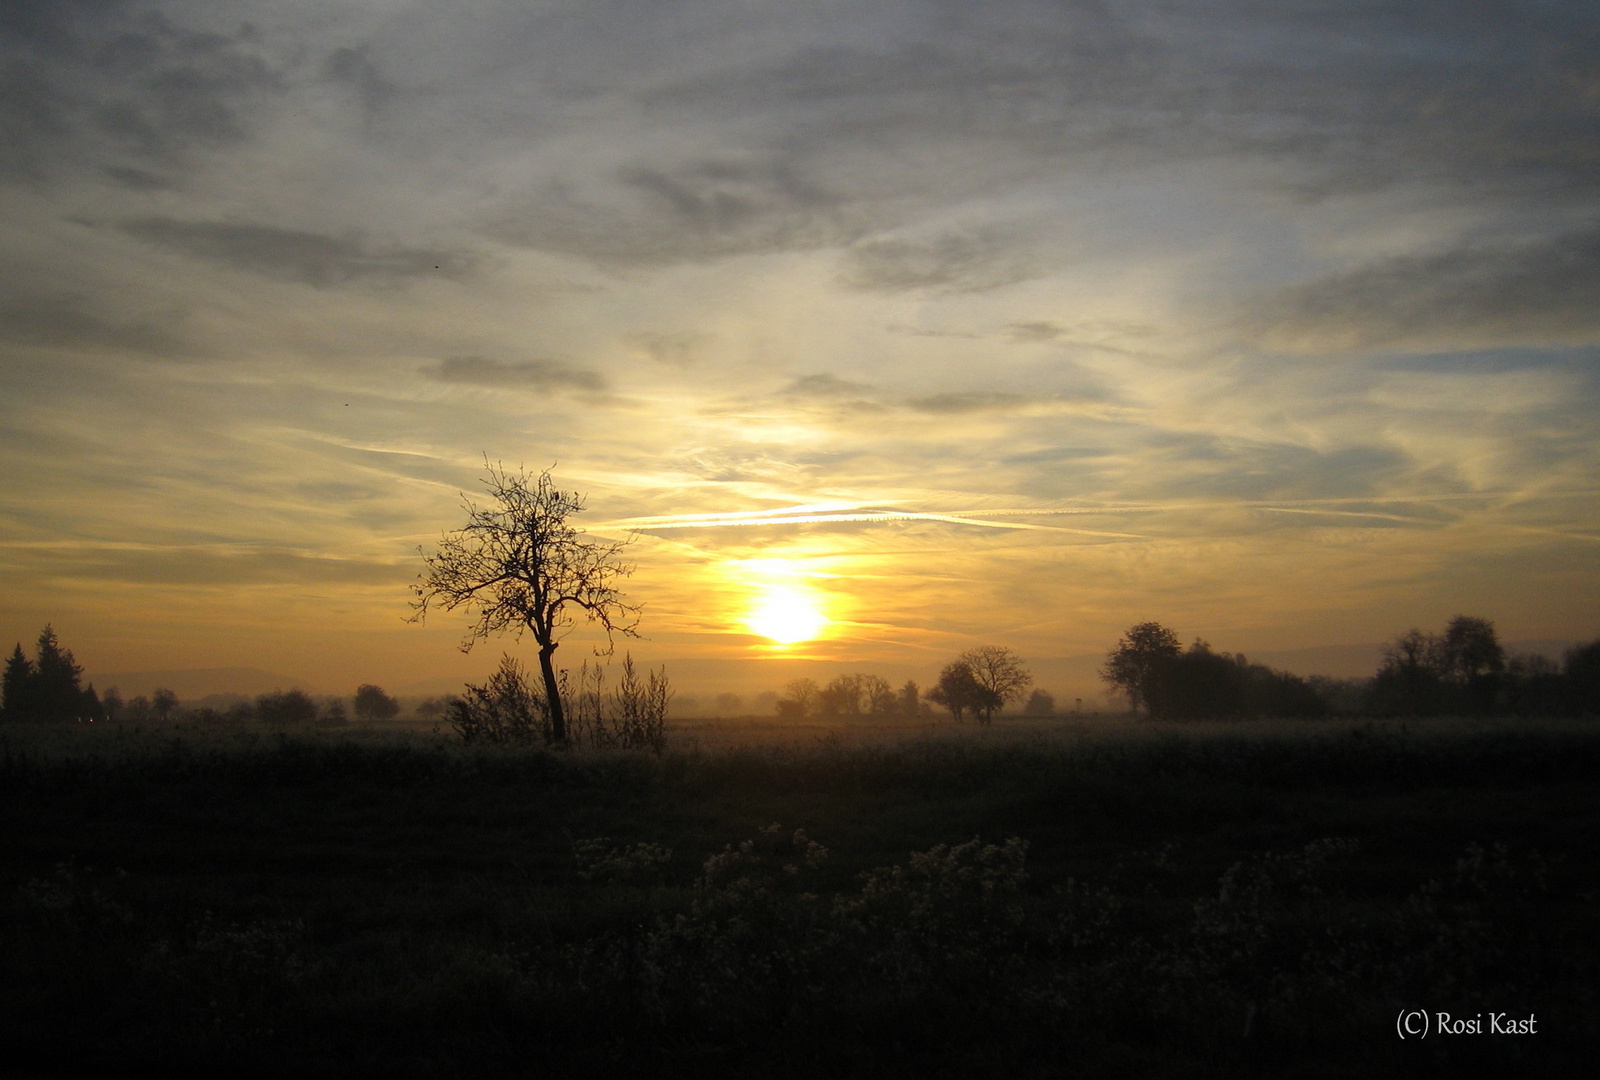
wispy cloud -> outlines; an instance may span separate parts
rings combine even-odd
[[[191,222],[154,218],[127,224],[124,228],[134,235],[177,250],[243,270],[315,286],[327,286],[362,280],[392,280],[427,276],[458,277],[470,268],[472,259],[458,252],[374,245],[357,233],[339,236],[251,223]]]
[[[556,361],[545,359],[510,363],[481,357],[455,357],[422,368],[425,373],[440,381],[480,386],[537,389],[571,389],[599,393],[608,388],[604,377],[595,371],[571,367]]]

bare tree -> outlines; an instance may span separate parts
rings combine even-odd
[[[1018,700],[1033,681],[1019,657],[1008,648],[1001,646],[983,646],[963,653],[957,660],[966,665],[976,683],[985,692],[977,698],[976,709],[982,723],[989,723],[995,711],[1009,703]]]
[[[444,535],[433,555],[424,552],[425,568],[416,584],[413,621],[422,621],[431,607],[476,611],[476,619],[461,643],[463,652],[494,634],[532,635],[539,646],[539,662],[553,743],[564,744],[568,735],[553,654],[580,615],[604,630],[610,643],[616,634],[637,638],[638,608],[625,602],[617,585],[634,570],[619,558],[627,542],[592,541],[569,520],[585,509],[582,495],[557,489],[548,469],[535,476],[488,463],[484,483],[494,505],[482,508],[463,496],[468,525]]]
[[[785,687],[783,696],[775,703],[776,712],[780,717],[799,719],[815,714],[818,706],[820,692],[814,680],[806,677],[790,681]]]

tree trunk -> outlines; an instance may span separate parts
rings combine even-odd
[[[544,684],[551,727],[552,743],[565,746],[567,738],[563,704],[553,664],[553,654],[557,645],[552,645],[540,647],[539,660]]]

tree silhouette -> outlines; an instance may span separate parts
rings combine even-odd
[[[302,690],[294,689],[288,691],[259,695],[256,700],[256,715],[264,723],[276,726],[286,726],[308,724],[317,719],[318,709],[315,701]],[[133,703],[129,703],[132,712]]]
[[[814,680],[807,678],[793,680],[786,685],[783,696],[774,704],[778,716],[791,719],[802,719],[815,713],[817,708],[820,692]]]
[[[916,681],[908,680],[897,693],[897,706],[899,713],[907,717],[915,717],[919,715],[921,710],[920,693]]]
[[[32,719],[52,721],[69,721],[95,718],[100,712],[100,702],[91,690],[85,691],[80,682],[82,668],[76,663],[71,651],[62,647],[52,627],[47,625],[37,639],[35,657],[29,661],[19,642],[7,661],[0,689],[4,696],[0,703],[0,713],[9,719]]]
[[[158,688],[152,692],[151,701],[151,708],[158,720],[165,721],[175,712],[179,705],[179,698],[172,689]]]
[[[1148,694],[1159,669],[1165,661],[1178,656],[1181,652],[1178,636],[1174,631],[1156,622],[1145,622],[1130,628],[1108,655],[1100,670],[1102,679],[1127,695],[1131,708],[1136,710],[1149,702]]]
[[[927,694],[929,700],[947,709],[957,723],[961,722],[968,711],[981,714],[990,713],[1001,704],[996,696],[979,682],[970,666],[963,660],[958,659],[942,668],[938,682]]]
[[[575,612],[604,629],[609,643],[617,633],[636,638],[638,608],[624,602],[617,584],[634,569],[619,560],[626,543],[592,541],[569,522],[585,508],[582,495],[557,489],[548,469],[530,477],[525,471],[510,472],[485,460],[485,484],[494,505],[481,508],[463,496],[468,524],[443,536],[434,554],[424,554],[425,568],[414,588],[413,621],[422,621],[431,607],[465,608],[478,614],[461,645],[463,652],[488,636],[509,632],[518,640],[524,632],[532,634],[539,647],[539,663],[550,720],[551,741],[563,745],[567,740],[565,716],[553,655],[564,637],[576,623]]]
[[[35,708],[33,700],[34,686],[34,665],[25,654],[19,641],[6,663],[0,691],[0,715],[9,720],[28,718],[34,714]]]
[[[1505,670],[1504,652],[1498,641],[1493,624],[1488,619],[1458,615],[1448,624],[1442,643],[1444,661],[1452,675],[1466,683],[1489,674],[1497,674]]]
[[[399,704],[379,686],[372,684],[363,684],[357,688],[354,698],[353,708],[357,718],[372,721],[391,719],[399,713]]]
[[[1010,649],[1000,646],[985,646],[963,652],[957,661],[965,664],[982,693],[975,700],[974,707],[982,723],[991,723],[993,713],[1008,703],[1019,700],[1024,691],[1032,684],[1032,676],[1025,670],[1020,659]]]

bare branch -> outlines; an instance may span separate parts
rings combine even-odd
[[[565,739],[561,704],[550,656],[581,617],[603,629],[613,650],[616,636],[637,637],[640,608],[625,601],[619,585],[635,568],[620,559],[628,541],[592,541],[569,520],[586,508],[581,494],[558,489],[548,468],[533,476],[520,469],[514,472],[485,458],[484,486],[492,502],[481,507],[462,496],[468,524],[443,536],[433,554],[422,552],[425,566],[413,588],[412,621],[423,621],[433,607],[449,612],[461,607],[475,616],[461,643],[464,652],[491,635],[530,633],[540,647],[540,660],[557,740]]]

